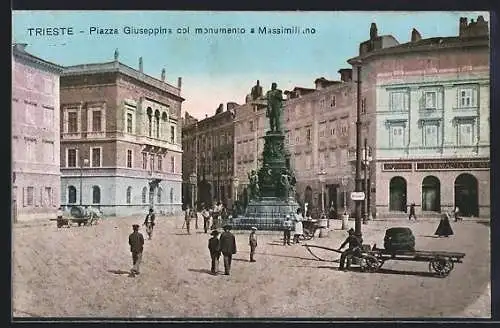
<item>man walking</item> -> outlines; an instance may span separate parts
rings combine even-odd
[[[249,237],[250,255],[250,262],[256,262],[254,258],[255,250],[257,246],[257,241],[256,232],[257,228],[255,227],[251,227],[252,230]]]
[[[207,233],[209,227],[210,219],[210,214],[207,208],[203,208],[201,215],[202,215],[204,223],[204,232]]]
[[[413,201],[410,205],[409,221],[410,219],[411,221],[412,217],[413,217],[416,222],[417,219],[415,213],[415,204]]]
[[[360,248],[362,244],[362,239],[356,236],[353,228],[348,231],[349,235],[339,248],[341,250],[349,243],[348,249],[341,253],[339,270],[343,271],[346,259],[347,259],[347,263],[346,270],[350,270],[351,262],[352,261],[351,257],[360,253]]]
[[[185,225],[187,230],[187,234],[190,234],[190,229],[191,215],[191,211],[189,206],[188,206],[185,211],[185,218],[184,225]]]
[[[139,231],[139,225],[134,223],[133,228],[133,232],[129,236],[129,240],[130,250],[132,254],[133,266],[131,270],[130,276],[134,277],[135,275],[140,273],[140,269],[139,269],[142,259],[144,240],[143,235]]]
[[[231,264],[232,260],[232,255],[236,254],[236,247],[235,236],[230,232],[231,226],[226,224],[223,228],[224,230],[220,237],[220,247],[224,260],[225,275],[230,275]]]
[[[217,230],[213,230],[211,234],[212,236],[209,240],[208,246],[211,258],[211,273],[216,276],[218,272],[219,260],[221,252],[220,249],[220,242],[218,238],[217,238],[219,233]]]
[[[283,223],[284,232],[283,243],[284,247],[286,245],[291,245],[290,242],[291,231],[292,225],[290,218],[290,215],[286,215],[286,217]]]
[[[153,231],[155,224],[155,216],[153,208],[151,208],[150,207],[149,212],[146,217],[143,225],[147,226],[146,227],[146,232],[148,236],[148,239],[151,240],[152,238]]]

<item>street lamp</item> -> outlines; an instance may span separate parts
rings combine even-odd
[[[195,188],[197,180],[197,176],[194,172],[189,176],[189,180],[191,185],[191,208],[194,209],[195,203]]]
[[[83,166],[87,166],[89,163],[89,159],[86,158],[81,162],[80,167],[80,188],[79,203],[81,207],[82,205],[82,189],[83,171]]]
[[[234,194],[233,198],[234,200],[233,204],[237,202],[238,200],[238,194],[239,180],[237,176],[233,177],[233,190]]]
[[[326,214],[325,207],[325,198],[324,189],[325,175],[328,173],[322,168],[318,174],[319,180],[321,187],[321,194],[322,200],[321,198],[322,210],[323,214]],[[327,223],[327,228],[329,228],[329,217]]]
[[[344,198],[343,208],[344,206],[344,212],[346,212],[347,208],[347,188],[349,177],[345,176],[341,178],[341,183],[343,187],[343,191],[344,195],[343,200]]]
[[[367,145],[367,138],[365,138],[364,141],[364,158],[363,162],[364,166],[364,178],[365,194],[364,207],[365,205],[364,211],[363,224],[365,224],[368,222],[366,221],[370,219],[370,209],[369,198],[368,196],[370,192],[370,187],[368,184],[368,167],[370,163],[371,159],[371,156],[369,156],[369,149]]]
[[[356,159],[355,182],[355,192],[362,192],[361,167],[361,162],[362,158],[361,149],[361,123],[360,119],[361,113],[361,61],[357,61],[355,64],[357,69],[357,77],[356,81],[357,89],[357,106],[356,129]],[[355,233],[358,237],[362,237],[361,226],[361,200],[355,200],[355,211],[356,215],[355,220]]]

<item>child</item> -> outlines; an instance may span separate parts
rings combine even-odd
[[[250,254],[250,262],[256,262],[254,258],[255,250],[257,246],[257,241],[256,232],[257,228],[255,227],[251,227],[252,231],[249,236]]]
[[[218,270],[219,260],[221,254],[220,247],[220,243],[218,238],[217,237],[219,233],[217,230],[213,230],[211,234],[212,236],[209,240],[208,244],[208,248],[210,252],[211,260],[211,272],[213,275],[217,275]]]

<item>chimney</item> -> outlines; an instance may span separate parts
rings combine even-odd
[[[318,90],[322,90],[323,88],[323,83],[324,77],[321,77],[315,80],[315,89]]]
[[[466,31],[468,24],[468,19],[465,17],[460,17],[459,22],[459,37],[462,36],[464,36],[464,34]]]
[[[421,40],[422,38],[420,33],[414,28],[413,27],[411,34],[411,42],[417,42]]]
[[[164,82],[165,82],[166,75],[166,71],[164,67],[161,72],[161,81]]]
[[[341,77],[341,81],[344,82],[351,82],[352,80],[352,69],[350,68],[339,69],[338,73],[340,73]]]
[[[378,31],[377,27],[375,23],[371,23],[370,32],[370,40],[373,40],[377,38],[378,36]]]
[[[182,77],[178,77],[177,86],[178,89],[181,89],[182,85]]]
[[[142,57],[139,57],[139,71],[142,72],[143,72],[143,61]]]

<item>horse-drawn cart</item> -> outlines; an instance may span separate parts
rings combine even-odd
[[[318,220],[302,220],[303,228],[303,235],[301,235],[301,238],[305,240],[311,240],[314,236],[316,232],[320,227]]]
[[[66,216],[62,215],[57,217],[57,227],[59,228],[66,227],[70,227],[74,224],[81,226],[87,226],[94,225],[98,224],[100,217],[101,219],[102,213],[98,209],[90,207],[73,206],[70,211],[70,216]]]
[[[364,245],[357,254],[353,256],[353,262],[359,264],[361,271],[370,272],[377,272],[383,265],[386,261],[391,260],[405,261],[428,262],[428,267],[429,271],[434,273],[438,277],[444,278],[449,275],[454,268],[454,263],[461,263],[466,254],[457,252],[435,251],[395,251],[377,248],[369,245]],[[313,256],[320,260],[326,261],[313,253],[312,248],[317,248],[342,253],[340,250],[320,246],[308,245],[306,243],[305,247]]]

